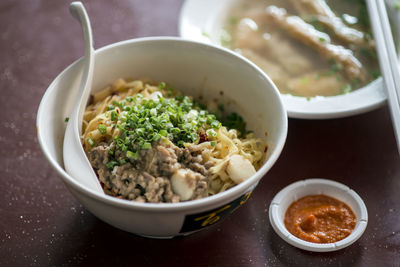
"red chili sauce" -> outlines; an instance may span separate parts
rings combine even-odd
[[[297,237],[306,241],[317,243],[332,243],[343,239],[349,235],[354,229],[356,225],[356,216],[349,206],[343,202],[331,197],[323,195],[310,195],[302,198],[292,203],[286,211],[284,222],[288,231]]]

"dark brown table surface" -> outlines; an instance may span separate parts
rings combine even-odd
[[[328,266],[400,266],[400,163],[388,109],[384,107],[369,113],[342,119],[313,121],[290,119],[287,143],[277,163],[262,180],[247,203],[232,215],[208,229],[186,237],[169,240],[156,240],[143,238],[114,228],[96,218],[77,202],[45,159],[38,145],[35,128],[36,113],[42,96],[50,83],[62,70],[83,54],[83,44],[80,26],[68,13],[69,1],[33,0],[1,0],[0,5],[0,100],[0,266],[73,266],[77,265],[118,266]],[[311,253],[292,247],[275,234],[269,223],[268,214],[269,203],[277,192],[285,186],[295,181],[312,177],[329,178],[343,183],[354,189],[364,200],[369,212],[368,226],[362,237],[350,247],[331,253]],[[138,37],[164,35],[177,36],[178,17],[183,0],[99,0],[84,1],[91,18],[96,48],[118,41]]]

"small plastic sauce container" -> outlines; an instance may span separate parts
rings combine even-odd
[[[339,250],[352,244],[362,235],[366,228],[368,219],[367,209],[363,201],[358,194],[343,184],[327,179],[308,179],[306,180],[302,180],[289,185],[283,189],[275,196],[270,205],[269,212],[269,216],[271,224],[276,233],[288,243],[296,247],[309,251],[324,252]],[[356,216],[356,225],[352,233],[343,239],[333,243],[315,243],[306,241],[299,238],[290,233],[285,227],[284,220],[286,211],[291,204],[299,199],[311,195],[325,195],[334,198],[343,202],[350,207]]]

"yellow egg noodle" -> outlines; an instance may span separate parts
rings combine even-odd
[[[198,140],[193,143],[184,143],[185,148],[191,146],[194,150],[199,151],[202,157],[204,162],[211,162],[210,172],[208,187],[208,195],[212,195],[226,190],[232,187],[236,184],[230,177],[227,171],[230,158],[234,155],[239,155],[251,162],[255,169],[258,170],[265,160],[266,145],[262,138],[255,138],[252,133],[246,134],[245,138],[238,138],[239,134],[237,130],[233,129],[229,130],[223,125],[216,130],[216,136],[208,136],[207,141],[202,141]],[[134,80],[130,81],[122,79],[118,79],[110,86],[94,94],[91,99],[91,103],[87,107],[84,114],[82,129],[82,143],[87,154],[93,148],[93,144],[108,143],[112,141],[114,137],[120,135],[120,129],[116,126],[116,122],[111,119],[108,107],[114,103],[139,94],[145,99],[156,99],[161,96],[167,98],[167,92],[148,80]],[[117,105],[114,110],[119,114],[123,111]],[[102,133],[98,130],[100,125],[104,125],[105,129]]]

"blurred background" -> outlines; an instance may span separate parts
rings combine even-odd
[[[0,266],[90,266],[125,265],[210,266],[400,266],[400,163],[387,106],[365,114],[343,119],[316,121],[290,119],[288,139],[283,152],[277,163],[263,179],[245,206],[226,219],[207,230],[187,237],[168,240],[155,240],[143,238],[116,229],[104,223],[85,210],[68,191],[44,157],[37,142],[35,124],[37,110],[43,94],[54,78],[65,68],[83,55],[83,40],[80,26],[70,15],[68,9],[70,1],[58,0],[1,0],[0,7],[0,180]],[[330,178],[343,183],[354,189],[364,200],[369,212],[369,224],[366,231],[359,241],[344,250],[324,254],[307,252],[292,247],[279,238],[273,231],[268,221],[268,209],[270,201],[278,191],[291,182],[312,177]],[[183,0],[89,0],[84,2],[91,20],[96,48],[127,39],[149,36],[178,36],[177,25]]]

